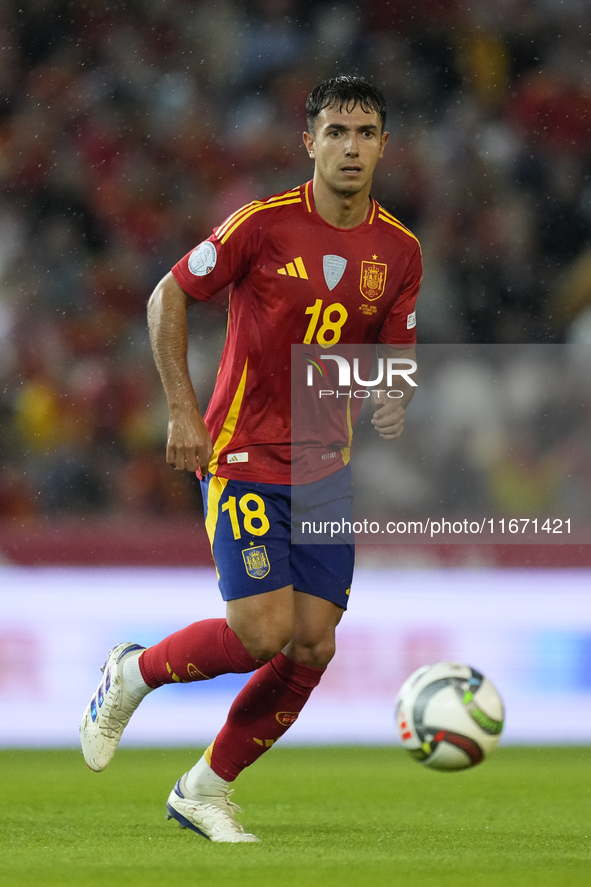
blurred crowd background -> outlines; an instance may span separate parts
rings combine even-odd
[[[144,309],[151,290],[172,265],[240,205],[310,179],[313,169],[301,142],[306,94],[319,80],[340,73],[360,73],[379,83],[388,100],[390,141],[375,181],[374,196],[420,237],[426,272],[417,312],[419,338],[422,343],[591,343],[591,7],[586,0],[389,0],[358,2],[285,0],[137,0],[106,4],[97,0],[0,0],[0,520],[21,524],[46,517],[92,515],[130,519],[193,514],[199,498],[193,477],[176,475],[164,462],[166,412],[148,341]],[[227,299],[223,293],[211,304],[191,309],[191,372],[203,406],[212,389],[224,335]],[[455,436],[439,441],[441,464],[467,457]]]
[[[500,532],[500,516],[508,520],[537,517],[540,529],[532,540],[541,545],[591,542],[591,346],[546,343],[517,345],[418,345],[419,384],[410,407],[403,435],[395,444],[379,439],[371,423],[371,409],[365,403],[354,435],[359,458],[353,459],[354,503],[359,516],[379,521],[414,519],[495,521],[497,543],[520,543],[527,524],[519,523],[522,536]],[[412,543],[418,536],[388,537],[388,544]]]

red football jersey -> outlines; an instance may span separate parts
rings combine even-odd
[[[416,237],[373,199],[366,220],[356,228],[343,229],[330,225],[315,210],[311,182],[263,201],[254,201],[234,213],[204,241],[172,268],[172,273],[184,292],[203,302],[230,284],[230,305],[227,338],[214,391],[205,418],[215,448],[209,471],[223,477],[282,484],[311,482],[334,472],[348,460],[348,450],[337,459],[304,465],[292,479],[292,464],[299,454],[292,453],[290,403],[290,345],[304,343],[329,348],[337,344],[381,343],[411,347],[416,341],[415,302],[421,282],[422,266],[420,247]]]

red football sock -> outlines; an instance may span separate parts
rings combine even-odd
[[[152,688],[175,682],[190,682],[209,679],[225,673],[247,673],[260,667],[264,662],[255,659],[250,655],[233,630],[229,628],[225,619],[204,619],[174,633],[155,645],[147,649],[140,655],[139,666],[144,681]]]
[[[206,753],[206,759],[216,774],[229,781],[233,781],[243,769],[253,763],[279,739],[297,718],[314,688],[318,685],[325,669],[319,669],[296,662],[279,653],[254,674],[235,699],[224,726]]]

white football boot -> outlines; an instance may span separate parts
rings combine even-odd
[[[83,715],[80,729],[81,743],[83,755],[89,768],[98,772],[105,769],[114,755],[123,731],[142,699],[128,692],[123,680],[123,662],[129,654],[146,649],[140,645],[128,642],[117,645],[109,653],[102,669],[103,676]]]
[[[240,812],[240,807],[228,799],[233,790],[226,789],[214,794],[199,794],[192,797],[187,797],[185,783],[187,773],[177,781],[168,799],[167,806],[167,819],[173,818],[179,822],[181,828],[193,830],[197,834],[214,842],[236,843],[241,842],[260,842],[253,834],[245,833],[243,827],[235,820],[235,813]]]

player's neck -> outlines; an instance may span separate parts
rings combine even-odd
[[[369,186],[358,193],[347,193],[337,192],[327,187],[321,180],[315,179],[313,185],[314,202],[316,210],[324,220],[335,227],[344,228],[353,228],[363,223],[368,216],[370,205]]]

